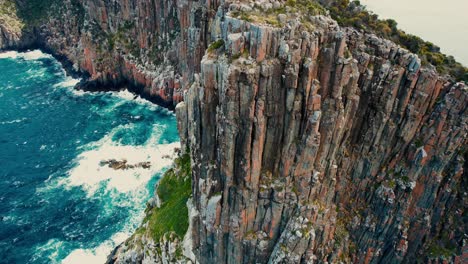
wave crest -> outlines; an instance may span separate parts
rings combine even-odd
[[[31,60],[48,59],[52,59],[53,57],[52,55],[41,52],[43,51],[37,50],[30,50],[32,51],[23,52],[9,51],[1,53],[0,54],[0,59],[10,58],[11,59],[15,59],[20,58],[26,60]]]

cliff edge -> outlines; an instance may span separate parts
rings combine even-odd
[[[467,87],[462,83],[451,83],[429,68],[423,68],[417,56],[391,42],[351,28],[340,28],[336,22],[320,14],[323,10],[307,1],[289,1],[277,8],[268,4],[250,9],[232,3],[227,9],[220,9],[211,29],[212,35],[220,44],[208,50],[201,63],[201,72],[185,96],[185,101],[178,113],[179,120],[188,120],[184,142],[190,146],[193,163],[193,200],[197,213],[194,222],[195,255],[200,263],[315,263],[336,262],[359,263],[409,263],[441,260],[462,261],[462,257],[455,259],[454,255],[461,255],[466,238],[466,199]],[[214,202],[217,210],[211,209]]]
[[[171,226],[162,233],[149,226],[151,216],[158,216],[157,202],[148,207],[149,214],[141,229],[110,256],[109,261],[120,263],[167,263],[171,262],[232,263],[463,263],[467,256],[467,178],[468,89],[466,84],[438,74],[433,66],[423,66],[418,56],[390,41],[354,28],[339,26],[317,2],[304,0],[274,1],[228,1],[204,0],[196,1],[64,0],[57,12],[70,18],[63,22],[50,16],[25,35],[3,37],[3,47],[11,47],[31,40],[72,62],[76,70],[88,73],[94,87],[119,87],[126,85],[175,109],[184,153],[190,157],[190,171],[182,170],[191,176],[191,191],[185,195],[187,222],[182,228]]]

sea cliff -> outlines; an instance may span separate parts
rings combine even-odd
[[[187,223],[183,228],[184,235],[168,226],[164,235],[154,236],[149,219],[158,213],[158,198],[150,202],[148,218],[136,234],[112,253],[108,262],[127,263],[137,262],[146,263],[192,262],[207,263],[442,263],[462,263],[467,254],[466,237],[467,176],[468,90],[467,85],[440,74],[430,65],[423,66],[418,56],[390,41],[351,27],[342,27],[327,15],[327,10],[314,1],[221,1],[203,0],[197,1],[65,0],[58,5],[52,1],[53,14],[47,9],[33,23],[26,20],[19,26],[0,27],[2,49],[41,47],[69,62],[74,70],[90,77],[80,85],[84,89],[115,89],[126,87],[176,111],[183,152],[189,158],[190,170],[180,170],[188,161],[176,163],[176,168],[169,178],[182,179],[191,176],[191,192],[185,192]],[[24,1],[17,1],[17,9],[25,8]],[[17,21],[24,20],[18,10]]]

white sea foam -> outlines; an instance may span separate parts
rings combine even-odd
[[[79,97],[79,96],[83,96],[87,94],[94,94],[94,93],[81,90],[76,89],[72,89],[70,90],[72,94]]]
[[[16,221],[17,217],[13,216],[6,215],[8,216],[4,216],[0,221],[2,221],[8,223],[14,223],[18,221]]]
[[[45,76],[47,70],[48,69],[40,67],[42,68],[32,69],[28,70],[27,73],[27,77],[24,79],[28,79],[32,80]]]
[[[31,262],[33,263],[45,252],[50,252],[48,255],[51,264],[55,264],[60,262],[57,260],[60,250],[64,245],[65,242],[61,241],[57,239],[50,239],[44,244],[35,248],[35,255],[32,257]]]
[[[43,53],[42,51],[38,50],[33,50],[31,51],[18,53],[21,55],[19,56],[23,58],[26,60],[36,60],[46,58],[50,59],[54,57],[53,56],[49,54]]]
[[[20,123],[28,119],[26,118],[20,118],[22,119],[17,119],[8,121],[4,121],[0,122],[1,125],[5,124],[9,124]]]
[[[136,95],[127,90],[121,90],[123,91],[113,92],[108,92],[122,99],[128,100],[132,100],[134,102],[138,103],[138,104],[146,106],[153,110],[154,110],[158,109],[159,111],[168,115],[172,115],[176,116],[174,112],[167,109],[159,106],[145,99],[138,95]]]
[[[111,239],[104,242],[96,248],[92,249],[77,249],[70,253],[62,262],[64,264],[80,264],[84,263],[89,264],[98,264],[105,263],[108,256],[113,249],[121,243],[125,241],[129,235],[128,233],[120,232],[115,234]]]
[[[131,100],[141,105],[144,105],[149,107],[153,109],[160,107],[138,95],[136,95],[127,90],[121,90],[123,91],[114,92],[110,92],[110,94],[118,97],[125,100]]]
[[[175,116],[174,112],[167,109],[159,106],[127,90],[116,91],[102,92],[93,92],[74,89],[70,89],[71,93],[76,96],[95,95],[99,94],[103,94],[121,99],[122,100],[110,106],[112,108],[107,109],[100,107],[99,112],[111,111],[117,107],[130,101],[143,106],[152,111],[157,111],[166,115],[171,116],[169,115]],[[69,88],[73,88],[72,86]]]
[[[69,177],[61,181],[67,187],[80,186],[88,193],[88,196],[92,196],[101,185],[105,183],[108,189],[114,188],[121,192],[129,192],[147,184],[150,179],[158,172],[172,163],[175,148],[180,147],[180,143],[164,144],[156,144],[160,135],[154,135],[147,141],[145,145],[137,146],[125,145],[112,141],[113,135],[121,129],[128,128],[124,126],[119,126],[100,140],[89,144],[84,147],[85,151],[78,156],[76,160],[77,164],[69,173]],[[137,164],[143,162],[151,162],[151,169],[138,168],[123,170],[115,170],[106,166],[101,166],[99,162],[104,161],[114,159],[118,161],[127,160],[127,164]]]
[[[65,188],[69,189],[78,187],[83,189],[88,197],[94,200],[99,200],[102,207],[101,215],[108,217],[114,214],[117,207],[123,207],[130,208],[129,217],[120,231],[107,240],[97,246],[84,244],[74,245],[66,241],[52,240],[38,249],[38,255],[47,254],[52,263],[104,263],[107,257],[112,250],[130,236],[142,221],[144,215],[145,201],[149,197],[147,186],[149,182],[155,175],[171,165],[175,154],[175,149],[180,147],[180,143],[160,144],[160,138],[163,132],[161,125],[155,124],[151,136],[144,144],[136,146],[128,145],[113,141],[113,137],[118,133],[133,129],[132,125],[122,125],[115,128],[100,140],[85,145],[80,148],[81,152],[74,161],[74,167],[68,171],[66,177],[59,175],[51,176],[47,181],[47,186],[37,189],[37,192],[47,192],[57,188]],[[170,112],[155,105],[148,101],[126,90],[117,92],[105,92],[106,95],[119,98],[109,106],[109,111],[130,100],[151,109]],[[119,161],[126,160],[128,164],[134,165],[143,162],[151,162],[150,169],[138,168],[123,170],[115,170],[99,163],[110,159],[114,159]],[[56,85],[57,88],[68,88],[75,96],[92,95],[98,94],[76,90],[72,88],[80,81],[67,76],[64,81]],[[80,247],[70,252],[62,261],[64,250],[71,248]],[[53,146],[41,146],[42,151]],[[106,110],[101,108],[100,113]],[[141,118],[139,115],[134,118]]]
[[[70,77],[72,76],[66,76],[66,77],[63,81],[59,83],[54,85],[54,87],[72,88],[81,81],[79,80],[81,79],[77,79]]]
[[[115,95],[123,99],[128,100],[133,100],[135,98],[135,94],[134,94],[127,90],[123,90],[123,91],[114,92]]]
[[[9,51],[1,53],[0,54],[0,59],[11,58],[13,59],[18,57],[18,52],[14,51]]]
[[[25,60],[36,60],[46,58],[53,58],[53,56],[49,54],[43,53],[42,51],[38,50],[31,50],[33,51],[21,52],[11,51],[0,53],[0,59],[10,58],[12,59],[21,58]]]
[[[128,146],[112,141],[112,136],[121,129],[125,129],[125,126],[120,126],[97,142],[84,146],[85,151],[78,157],[76,167],[71,170],[65,184],[69,186],[81,186],[89,196],[98,197],[110,196],[111,202],[103,205],[103,215],[111,214],[116,206],[133,207],[132,215],[121,231],[115,234],[95,248],[80,248],[73,251],[61,262],[65,264],[98,263],[104,263],[112,250],[130,236],[143,218],[144,200],[148,195],[146,185],[155,174],[172,163],[172,158],[165,158],[166,154],[173,157],[175,148],[180,146],[180,143],[164,144],[157,144],[161,133],[158,128],[154,127],[153,136],[142,146]],[[111,168],[99,166],[100,161],[110,159],[127,160],[128,164],[150,161],[152,165],[150,169],[142,169],[142,168],[117,171]],[[125,199],[121,199],[122,192],[127,195]]]
[[[104,263],[112,250],[127,239],[141,222],[144,216],[145,200],[148,196],[148,190],[146,186],[153,176],[172,163],[175,148],[180,146],[180,143],[158,144],[159,138],[161,134],[160,127],[154,125],[152,135],[145,144],[138,146],[128,146],[112,141],[113,135],[122,129],[127,129],[126,125],[117,127],[99,141],[88,144],[82,147],[84,151],[78,157],[76,166],[69,171],[69,176],[55,183],[55,188],[60,186],[71,187],[82,187],[90,198],[102,200],[101,205],[103,206],[101,214],[108,216],[113,214],[116,207],[124,207],[131,208],[130,217],[121,230],[110,238],[93,248],[82,247],[72,251],[61,262],[58,253],[63,250],[66,242],[62,241],[52,240],[37,249],[37,254],[44,254],[40,251],[47,253],[52,263],[61,263],[66,264],[85,263],[89,264]],[[152,165],[150,169],[142,169],[142,168],[117,171],[107,167],[101,167],[99,163],[106,159],[126,160],[130,164],[149,161]],[[51,187],[40,190],[41,191],[48,191]],[[167,154],[171,158],[164,158]]]
[[[157,109],[161,112],[165,113],[168,115],[175,115],[173,112],[165,108],[159,106],[127,90],[116,91],[102,92],[93,92],[74,89],[69,90],[76,96],[93,95],[103,94],[112,96],[123,100],[111,107],[114,108],[119,106],[125,103],[130,101],[146,107],[151,110],[155,110]],[[76,83],[69,82],[74,85],[67,87],[73,88],[75,84],[80,81],[75,79]],[[61,82],[55,86],[63,86]],[[100,108],[100,112],[104,109]]]

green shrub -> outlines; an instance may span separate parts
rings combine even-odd
[[[0,0],[0,24],[1,24],[6,28],[11,31],[16,32],[21,32],[22,29],[24,25],[23,21],[18,17],[17,13],[17,7],[13,0]]]
[[[190,156],[186,154],[175,160],[175,168],[168,170],[160,181],[157,189],[157,193],[161,201],[161,208],[153,208],[148,211],[145,219],[148,223],[148,228],[154,241],[159,241],[163,235],[171,231],[176,233],[181,239],[187,231],[189,223],[188,214],[188,209],[186,204],[191,194],[191,173]]]
[[[366,10],[364,6],[360,5],[359,1],[350,2],[349,0],[335,0],[327,7],[331,15],[340,25],[354,27],[377,35],[391,40],[412,52],[418,54],[421,59],[423,64],[433,64],[441,74],[449,74],[458,81],[464,81],[468,83],[468,69],[456,61],[452,56],[448,56],[440,52],[440,48],[432,43],[398,29],[396,21],[391,19],[383,20],[379,19],[377,15],[371,12]]]
[[[265,11],[261,6],[256,6],[254,10],[246,12],[244,11],[235,11],[231,13],[232,16],[248,22],[260,23],[267,24],[274,27],[281,27],[282,23],[278,19],[278,14],[286,14],[286,6],[290,8],[290,15],[297,12],[302,12],[305,16],[301,18],[303,24],[310,25],[308,20],[311,15],[315,15],[326,14],[326,11],[321,5],[314,1],[306,0],[288,0],[285,5],[278,8],[271,8]]]
[[[442,257],[447,259],[450,258],[455,255],[455,253],[453,249],[449,249],[438,245],[434,243],[432,243],[429,248],[428,251],[429,258],[430,257],[435,258]]]
[[[48,18],[49,14],[56,14],[56,10],[61,3],[61,0],[31,0],[25,1],[18,2],[18,14],[28,25],[37,26],[41,24],[44,20]]]
[[[286,2],[286,6],[288,6],[298,10],[301,11],[307,12],[307,15],[322,15],[326,13],[325,9],[318,3],[316,1],[304,0],[289,0]]]
[[[424,146],[424,143],[422,138],[417,138],[414,143],[416,148],[420,148],[420,147]]]
[[[208,48],[208,51],[212,52],[213,51],[217,50],[222,47],[224,46],[224,40],[222,39],[220,39],[212,43],[211,44]]]

